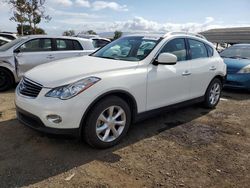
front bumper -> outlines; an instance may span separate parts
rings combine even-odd
[[[40,131],[47,132],[59,132],[56,130],[63,130],[60,132],[70,132],[74,129],[76,130],[81,128],[81,121],[84,114],[87,108],[89,103],[88,104],[89,99],[84,95],[80,95],[68,100],[62,100],[55,98],[45,97],[45,94],[51,89],[43,88],[39,94],[36,98],[30,98],[23,96],[19,94],[18,89],[16,92],[15,101],[17,108],[17,113],[19,120],[23,122],[27,125]],[[57,115],[61,117],[62,121],[59,123],[51,122],[48,118],[49,115]]]
[[[79,128],[73,129],[62,129],[52,128],[46,127],[43,123],[40,118],[16,106],[16,112],[18,120],[25,125],[37,131],[50,134],[65,135],[70,135],[76,137],[80,136]]]
[[[243,89],[250,89],[250,73],[248,74],[239,74],[235,73],[237,74],[228,74],[227,77],[226,81],[224,85],[224,87],[228,88]]]

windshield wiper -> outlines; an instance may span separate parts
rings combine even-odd
[[[232,56],[230,57],[226,57],[226,58],[239,59],[250,59],[246,57],[236,56]]]

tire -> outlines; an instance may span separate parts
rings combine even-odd
[[[205,108],[212,109],[216,107],[220,100],[222,88],[222,83],[220,79],[216,78],[215,79],[214,78],[208,87],[205,95],[205,99],[203,105]]]
[[[13,86],[13,80],[12,76],[10,72],[3,68],[0,68],[0,91],[5,91],[9,89]]]
[[[99,102],[95,105],[90,110],[89,116],[87,118],[83,128],[83,137],[86,142],[90,145],[95,148],[103,149],[111,147],[119,143],[126,134],[130,125],[131,121],[131,111],[129,105],[122,99],[116,96],[112,96],[105,98]]]

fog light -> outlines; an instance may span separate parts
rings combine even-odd
[[[48,118],[46,119],[52,123],[54,123],[58,124],[62,122],[62,118],[58,115],[49,115],[46,117]]]

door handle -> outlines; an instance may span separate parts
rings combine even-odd
[[[185,70],[182,74],[182,76],[187,76],[191,75],[191,72],[190,72],[186,70],[186,72]]]
[[[56,58],[52,55],[49,55],[48,54],[47,59],[53,59]]]
[[[215,66],[212,66],[208,69],[212,71],[213,71],[217,69]]]

